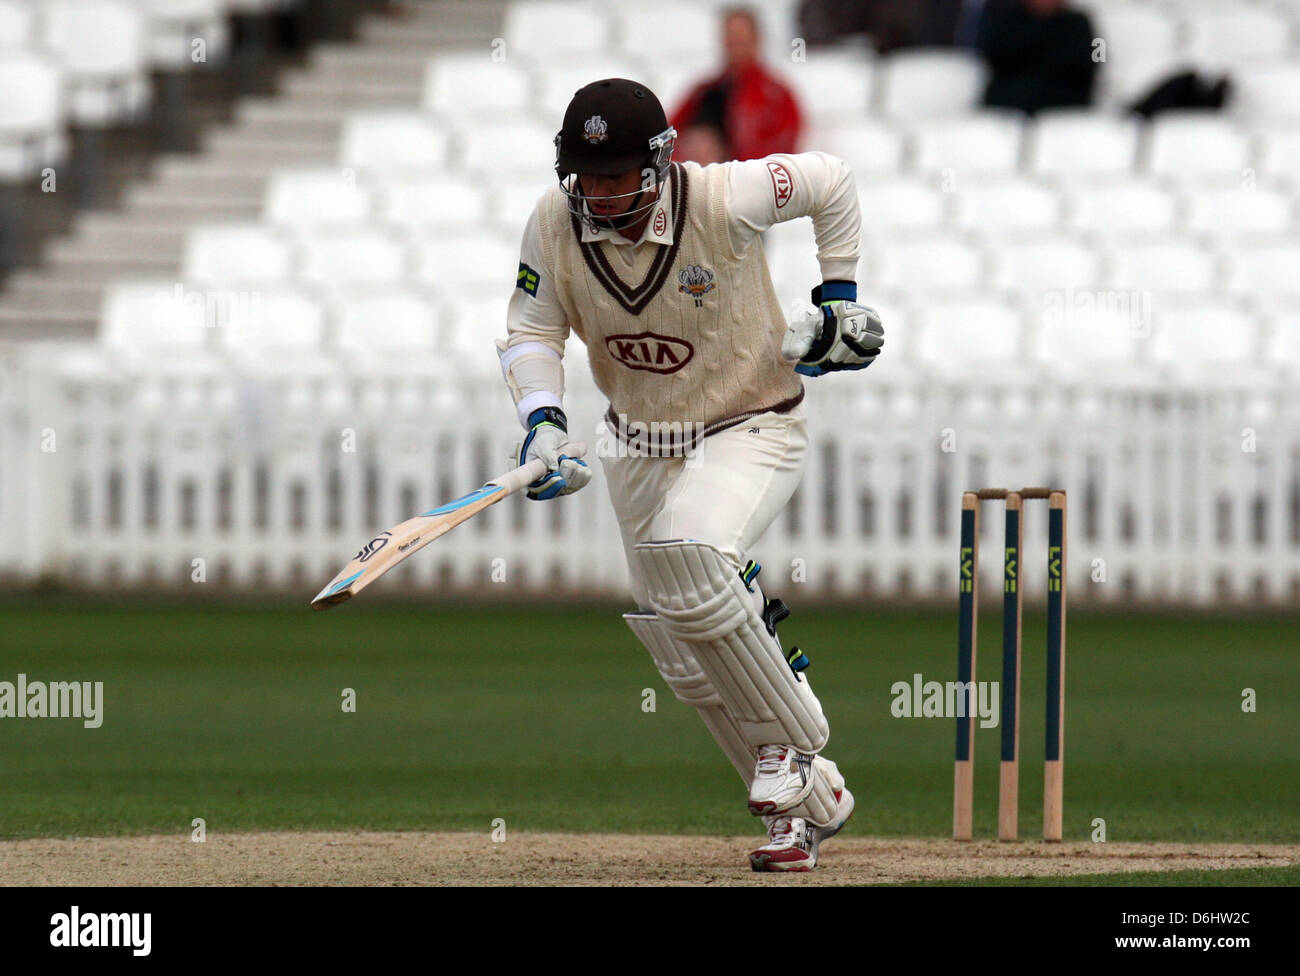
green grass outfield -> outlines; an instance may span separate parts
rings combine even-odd
[[[693,712],[675,701],[613,607],[508,608],[397,604],[366,598],[323,614],[300,604],[118,604],[71,596],[11,599],[0,606],[0,679],[104,681],[105,721],[94,731],[73,720],[0,719],[0,838],[174,832],[201,816],[210,830],[344,829],[487,830],[501,817],[512,830],[753,834],[739,782]],[[1300,842],[1300,655],[1294,618],[1094,613],[1071,610],[1068,636],[1066,730],[1066,840],[1087,840],[1101,818],[1110,841]],[[840,763],[859,799],[855,833],[880,836],[946,836],[951,829],[952,720],[892,717],[890,687],[898,680],[952,678],[955,665],[955,611],[804,610],[781,626],[784,639],[809,651],[813,681],[832,721],[830,756]],[[1028,839],[1041,830],[1042,617],[1026,614],[1025,635],[1021,832]],[[978,733],[977,836],[991,836],[995,825],[997,729]],[[983,615],[980,677],[998,678],[997,613]],[[1257,690],[1257,712],[1242,712],[1242,689]],[[339,708],[345,687],[357,691],[356,713]],[[647,687],[657,691],[657,710],[642,710]]]

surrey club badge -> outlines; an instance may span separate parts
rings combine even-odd
[[[715,288],[714,274],[711,270],[696,264],[691,264],[679,272],[679,291],[684,294],[688,294],[693,298],[696,307],[703,307],[703,296]]]
[[[584,139],[592,145],[602,143],[608,139],[608,125],[601,116],[596,115],[584,122]]]

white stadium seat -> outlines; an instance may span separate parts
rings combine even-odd
[[[1292,123],[1285,123],[1280,125],[1257,128],[1259,149],[1258,162],[1261,174],[1294,183],[1300,179],[1300,124]]]
[[[1182,179],[1197,179],[1209,177],[1239,178],[1251,164],[1251,152],[1248,138],[1231,122],[1216,112],[1193,110],[1169,111],[1157,116],[1151,125],[1147,150],[1146,170],[1154,175]]]
[[[426,74],[423,98],[424,109],[452,122],[473,126],[485,120],[505,116],[525,117],[530,114],[534,98],[534,85],[530,74],[513,61],[494,61],[490,50],[485,46],[481,53],[467,54],[438,54],[431,59]]]
[[[467,230],[462,233],[423,239],[414,246],[412,280],[442,295],[453,303],[462,299],[471,301],[491,294],[510,296],[515,285],[519,259],[519,244],[488,232]]]
[[[1136,165],[1139,128],[1136,119],[1090,110],[1057,110],[1039,113],[1031,127],[1028,140],[1029,171],[1039,175],[1074,178],[1108,175],[1128,175]]]
[[[1300,304],[1293,302],[1276,307],[1265,351],[1266,363],[1281,367],[1288,376],[1288,382],[1293,386],[1300,377]]]
[[[15,181],[31,179],[44,167],[61,161],[66,151],[60,71],[54,65],[42,58],[24,52],[0,53],[0,180]]]
[[[958,177],[956,197],[957,219],[961,225],[981,233],[1048,230],[1057,226],[1061,221],[1062,203],[1060,195],[1052,189],[1034,181],[1018,178],[983,181],[963,181]]]
[[[1232,303],[1204,299],[1165,300],[1157,304],[1155,330],[1152,342],[1153,360],[1166,367],[1176,377],[1201,381],[1230,380],[1251,376],[1253,371],[1262,365],[1263,344],[1261,328],[1256,318]]]
[[[318,364],[324,340],[324,314],[322,306],[306,294],[294,289],[282,288],[260,290],[249,303],[236,305],[228,316],[227,327],[218,329],[218,347],[244,365],[276,372]]]
[[[1151,86],[1166,77],[1181,65],[1190,65],[1180,44],[1177,19],[1154,5],[1125,5],[1109,5],[1092,13],[1093,26],[1099,39],[1104,42],[1104,61],[1099,66],[1097,86],[1103,101],[1108,104],[1129,102],[1145,94]]]
[[[24,0],[0,0],[0,51],[13,51],[26,47],[34,37],[35,29],[35,8]]]
[[[595,80],[619,77],[639,82],[654,89],[640,62],[630,57],[610,55],[589,55],[548,65],[540,77],[540,97],[536,99],[537,118],[559,131],[564,113],[576,91]]]
[[[485,122],[463,131],[465,171],[484,179],[510,176],[523,178],[553,175],[556,158],[554,143],[555,129],[540,124]]]
[[[315,287],[333,290],[361,285],[390,286],[400,281],[405,271],[406,257],[404,248],[391,238],[378,231],[368,228],[349,231],[316,232],[303,241],[299,275],[303,281]]]
[[[449,323],[445,348],[446,358],[463,374],[493,376],[500,381],[500,364],[494,340],[506,337],[506,315],[509,298],[509,293],[499,296],[468,296],[464,301],[455,301],[448,306],[447,314]]]
[[[489,193],[491,204],[490,219],[493,227],[505,234],[507,239],[517,240],[521,237],[525,224],[544,192],[557,184],[553,170],[549,173],[535,173],[526,178],[505,181],[491,186]],[[482,224],[472,225],[469,229],[477,230],[482,228]]]
[[[640,56],[650,55],[657,63],[669,64],[687,75],[692,75],[700,69],[714,63],[719,57],[721,37],[721,21],[716,11],[700,4],[666,1],[653,4],[633,3],[617,5],[617,43],[622,51]]]
[[[1242,297],[1253,300],[1300,299],[1300,241],[1292,235],[1268,241],[1240,242],[1230,253],[1229,289]]]
[[[779,77],[791,87],[805,117],[829,130],[840,124],[850,124],[865,120],[870,110],[872,95],[873,62],[856,51],[849,54],[812,51],[804,62],[784,62],[779,66]]]
[[[814,127],[805,138],[803,148],[807,151],[823,151],[842,158],[852,166],[856,175],[875,173],[894,175],[901,169],[904,151],[904,136],[886,122],[868,118]]]
[[[1101,235],[1120,235],[1142,231],[1159,232],[1172,230],[1178,217],[1178,201],[1175,194],[1148,180],[1120,178],[1077,183],[1071,187],[1069,204],[1070,222],[1075,228]]]
[[[280,170],[273,174],[268,182],[264,200],[264,218],[274,225],[306,228],[329,224],[354,224],[367,218],[370,211],[370,193],[335,169]]]
[[[917,311],[918,328],[917,355],[921,362],[938,371],[963,376],[972,382],[998,374],[987,371],[1014,368],[1025,362],[1025,336],[1021,314],[1010,306],[977,293],[967,298],[949,298],[921,304]]]
[[[1200,185],[1186,190],[1186,205],[1189,229],[1199,233],[1228,238],[1238,235],[1280,233],[1292,228],[1295,208],[1292,196],[1269,187],[1259,186],[1242,187],[1240,179],[1221,184]]]
[[[367,173],[388,173],[405,170],[433,169],[443,166],[447,156],[447,132],[433,123],[427,115],[418,112],[386,111],[354,113],[345,118],[342,129],[340,158],[343,166]]]
[[[405,176],[384,180],[376,206],[376,215],[379,220],[392,226],[412,229],[441,226],[460,228],[481,226],[488,217],[487,190],[481,182],[458,174],[444,173],[419,176]]]
[[[1065,294],[1075,291],[1094,290],[1100,282],[1100,257],[1092,248],[1070,238],[1055,236],[1002,242],[992,249],[994,282],[999,288],[1035,303],[1046,293]]]
[[[975,53],[951,49],[917,49],[898,51],[879,60],[878,74],[880,111],[887,117],[909,123],[918,119],[960,115],[974,108],[982,96],[985,69]]]
[[[198,226],[187,235],[181,270],[187,279],[202,284],[237,284],[284,281],[290,276],[292,264],[290,246],[273,228],[259,224],[248,225]]]
[[[604,5],[587,0],[532,0],[526,3],[510,3],[506,5],[504,38],[506,58],[522,55],[544,64],[546,69],[609,49],[611,32]],[[596,73],[592,78],[607,77]]]
[[[206,311],[204,298],[174,279],[116,284],[107,289],[104,296],[99,338],[107,348],[129,353],[165,356],[199,353],[207,346],[211,327],[218,323],[205,321]]]
[[[346,356],[351,367],[401,364],[407,370],[413,364],[429,367],[441,360],[438,315],[435,308],[421,295],[401,289],[386,289],[383,293],[350,297],[337,303],[335,307],[337,348]]]
[[[1253,118],[1300,120],[1300,63],[1289,60],[1244,65],[1233,72],[1234,94],[1231,108],[1237,112]]]
[[[921,121],[911,130],[918,169],[928,172],[953,171],[959,180],[967,174],[1010,174],[1018,168],[1021,150],[1022,122],[1019,113],[984,111],[964,117]]]
[[[151,64],[162,70],[182,70],[193,66],[197,39],[203,42],[202,54],[208,63],[220,62],[226,56],[230,39],[228,0],[127,0],[147,16],[147,50]]]
[[[864,235],[888,234],[901,229],[924,229],[936,227],[945,222],[948,196],[935,187],[930,181],[913,178],[901,177],[892,179],[875,179],[859,182],[858,191]]]
[[[146,72],[147,64],[145,17],[140,11],[113,0],[52,0],[42,11],[42,43],[65,71],[68,81],[69,108],[74,121],[89,126],[102,126],[135,119],[149,102],[150,89]]]
[[[1184,237],[1170,236],[1125,242],[1116,246],[1111,253],[1110,285],[1122,289],[1136,289],[1153,293],[1170,292],[1209,292],[1217,286],[1217,262],[1214,254]]]
[[[1140,385],[1150,379],[1145,363],[1149,354],[1153,314],[1150,294],[1136,291],[1098,291],[1074,292],[1042,303],[1033,310],[1031,317],[1031,342],[1034,359],[1046,370],[1089,386],[1113,382]]]
[[[1291,20],[1276,10],[1245,4],[1235,4],[1227,9],[1208,7],[1193,8],[1186,13],[1189,37],[1189,48],[1199,64],[1212,69],[1221,68],[1233,69],[1258,59],[1283,58],[1293,51],[1293,30]]]
[[[890,236],[880,241],[863,262],[869,270],[871,286],[895,290],[915,295],[922,301],[936,290],[973,290],[982,283],[984,260],[980,249],[961,236],[952,233],[926,232],[927,233]]]

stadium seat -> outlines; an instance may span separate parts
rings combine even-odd
[[[1138,123],[1134,119],[1103,112],[1080,110],[1058,110],[1038,114],[1030,129],[1028,136],[1028,170],[1034,174],[1074,179],[1084,177],[1127,175],[1133,171],[1136,162],[1139,131]]]
[[[1265,364],[1282,368],[1286,381],[1293,390],[1300,377],[1300,303],[1293,301],[1275,306],[1265,348]]]
[[[841,125],[865,121],[871,107],[873,70],[872,61],[856,51],[848,54],[812,51],[803,62],[791,62],[787,59],[777,70],[778,76],[792,88],[805,118],[828,132]]]
[[[381,181],[376,206],[376,216],[378,220],[391,226],[414,230],[424,227],[445,227],[457,229],[482,226],[488,215],[488,193],[482,183],[457,174],[441,173],[419,176],[388,177]]]
[[[1074,291],[1095,290],[1101,281],[1100,257],[1093,249],[1071,238],[1058,236],[1046,236],[1003,242],[991,248],[994,285],[1032,303],[1041,302],[1045,294],[1068,295]]]
[[[15,182],[34,178],[42,168],[61,161],[67,149],[63,125],[60,72],[55,66],[42,58],[24,52],[0,53],[0,181]]]
[[[655,87],[640,61],[627,56],[605,55],[589,55],[575,59],[568,59],[548,65],[540,75],[540,97],[536,99],[536,120],[542,121],[558,132],[566,109],[576,91],[595,80],[617,77],[638,81],[655,91]]]
[[[616,39],[620,50],[629,55],[643,57],[650,54],[656,62],[673,65],[676,70],[690,77],[719,59],[721,32],[721,20],[717,12],[706,5],[667,0],[653,5],[637,3],[617,5]],[[665,105],[670,114],[673,108]]]
[[[229,47],[230,37],[227,0],[128,0],[146,16],[146,48],[150,63],[158,69],[175,71],[194,68],[197,39],[203,42],[203,56],[207,64],[218,63],[225,58]]]
[[[1062,202],[1057,192],[1035,181],[1017,178],[983,181],[962,180],[958,177],[956,200],[957,221],[963,226],[981,233],[994,233],[1049,230],[1057,226],[1061,220]]]
[[[1300,64],[1289,60],[1242,65],[1234,73],[1235,92],[1232,107],[1235,112],[1250,117],[1270,119],[1300,119]]]
[[[1233,69],[1259,59],[1284,58],[1293,51],[1293,30],[1291,20],[1280,12],[1258,5],[1236,4],[1227,9],[1211,7],[1193,7],[1185,12],[1189,41],[1189,51],[1201,65],[1214,69]]]
[[[198,353],[208,346],[210,330],[217,323],[205,321],[205,298],[174,279],[114,284],[104,294],[99,339],[110,350],[159,359],[161,365],[170,356]]]
[[[136,119],[148,104],[151,90],[146,72],[147,63],[145,17],[140,11],[112,0],[53,0],[42,11],[42,44],[56,59],[66,76],[69,111],[75,123],[88,126],[104,126]]]
[[[491,201],[490,220],[494,228],[502,233],[507,240],[518,241],[527,221],[543,193],[556,183],[552,170],[550,178],[545,174],[533,174],[530,178],[505,181],[491,186],[489,196]],[[472,229],[481,229],[480,225]]]
[[[1238,383],[1261,379],[1263,347],[1262,330],[1256,318],[1234,304],[1208,299],[1179,300],[1163,299],[1157,306],[1152,346],[1153,361],[1166,369],[1171,378],[1181,381],[1194,380],[1199,383]]]
[[[381,232],[369,228],[349,231],[317,232],[306,238],[302,245],[299,272],[302,281],[314,288],[327,290],[331,293],[359,285],[392,286],[402,279],[406,262],[405,250],[401,245]]]
[[[1013,174],[1020,162],[1022,123],[1019,113],[985,111],[958,118],[923,120],[914,127],[911,133],[917,167],[926,172],[954,171],[959,179],[967,174]]]
[[[1191,64],[1180,45],[1176,18],[1155,5],[1109,4],[1091,12],[1094,30],[1105,43],[1104,54],[1097,80],[1098,93],[1105,104],[1111,105],[1129,102],[1147,93],[1150,87],[1176,70]]]
[[[324,341],[324,312],[322,306],[303,292],[285,287],[258,291],[250,302],[238,303],[230,310],[225,328],[218,328],[218,347],[241,366],[269,373],[303,372],[324,367],[321,357]]]
[[[35,34],[35,8],[24,0],[0,0],[0,51],[12,52],[28,47]]]
[[[1252,164],[1249,139],[1232,123],[1219,114],[1211,111],[1182,110],[1163,113],[1152,122],[1146,156],[1146,170],[1152,174],[1175,179],[1200,179],[1209,177],[1238,178]]]
[[[1273,126],[1263,126],[1258,129],[1258,145],[1257,164],[1261,175],[1275,178],[1295,184],[1300,180],[1300,126],[1291,122]]]
[[[1153,382],[1148,365],[1153,314],[1149,293],[1083,290],[1038,304],[1031,312],[1031,339],[1032,357],[1047,374],[1078,383],[1085,388],[1108,385],[1143,386]]]
[[[519,246],[517,240],[510,240],[482,231],[468,230],[460,234],[421,239],[413,247],[413,262],[411,280],[443,296],[450,301],[474,300],[485,295],[502,295],[508,298],[514,289],[519,261]]]
[[[491,376],[500,381],[500,363],[494,341],[505,338],[507,308],[510,294],[503,295],[491,296],[469,296],[463,301],[455,301],[447,306],[448,329],[446,335],[445,355],[463,374]]]
[[[916,120],[966,114],[976,106],[982,95],[984,72],[983,64],[974,53],[952,49],[918,49],[899,51],[880,59],[878,70],[879,109],[886,117],[908,123]]]
[[[1282,233],[1293,226],[1295,206],[1291,195],[1267,186],[1243,187],[1240,179],[1199,186],[1185,191],[1188,228],[1199,233],[1225,238],[1248,234]]]
[[[405,170],[431,170],[443,166],[447,156],[447,133],[424,114],[417,112],[386,111],[354,113],[346,117],[342,128],[340,158],[343,166],[368,174],[392,174]]]
[[[335,305],[336,347],[346,358],[350,369],[362,370],[399,367],[404,373],[416,367],[422,371],[436,371],[446,360],[439,343],[439,324],[437,310],[424,296],[405,289],[385,289],[382,293],[344,298]]]
[[[1300,298],[1300,240],[1290,235],[1267,240],[1252,240],[1239,242],[1230,252],[1228,286],[1231,291],[1244,298],[1269,302],[1281,299],[1293,301]]]
[[[854,170],[856,175],[869,174],[895,175],[902,166],[904,147],[904,136],[890,125],[874,118],[815,127],[805,137],[803,148],[807,151],[824,151],[847,161]]]
[[[531,0],[525,3],[513,2],[506,5],[504,37],[506,58],[520,55],[534,60],[548,72],[554,66],[589,57],[594,53],[609,49],[611,30],[604,6],[589,0]],[[597,73],[591,78],[610,77]]]
[[[923,299],[936,290],[973,290],[982,283],[984,261],[979,248],[958,234],[935,232],[889,236],[879,242],[864,259],[871,286],[911,294]]]
[[[1172,235],[1124,241],[1117,245],[1110,254],[1109,285],[1125,290],[1137,290],[1155,293],[1211,292],[1217,285],[1217,262],[1213,253],[1183,236]]]
[[[1020,313],[1009,305],[977,293],[966,297],[951,297],[918,306],[918,356],[927,365],[967,376],[973,380],[981,366],[1015,366],[1023,361],[1025,336]]]
[[[273,228],[259,224],[245,225],[207,226],[196,227],[187,235],[181,271],[185,278],[201,285],[214,284],[224,285],[284,281],[288,279],[292,265],[290,246]]]
[[[370,192],[341,174],[337,169],[278,170],[269,179],[264,199],[264,218],[273,224],[286,227],[310,228],[326,224],[354,224],[367,218],[370,211]]]
[[[900,177],[892,179],[868,180],[859,183],[858,191],[864,235],[888,234],[903,229],[921,230],[936,227],[945,222],[948,196],[932,185],[930,181],[915,178]]]
[[[465,170],[472,175],[485,179],[509,177],[524,178],[554,175],[556,156],[554,144],[555,129],[541,124],[484,122],[462,131]]]
[[[512,61],[494,61],[486,48],[481,54],[439,54],[432,58],[427,69],[423,97],[423,108],[451,124],[474,125],[488,119],[498,120],[504,117],[526,118],[531,115],[535,86],[529,73]]]
[[[1069,221],[1073,227],[1101,236],[1122,235],[1134,232],[1160,232],[1172,230],[1178,217],[1178,199],[1173,193],[1148,180],[1119,177],[1078,183],[1071,186],[1068,205]]]

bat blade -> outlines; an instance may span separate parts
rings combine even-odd
[[[511,493],[500,484],[491,483],[460,498],[411,518],[376,536],[364,545],[357,554],[312,601],[313,609],[323,610],[347,601],[399,563],[460,524]]]

